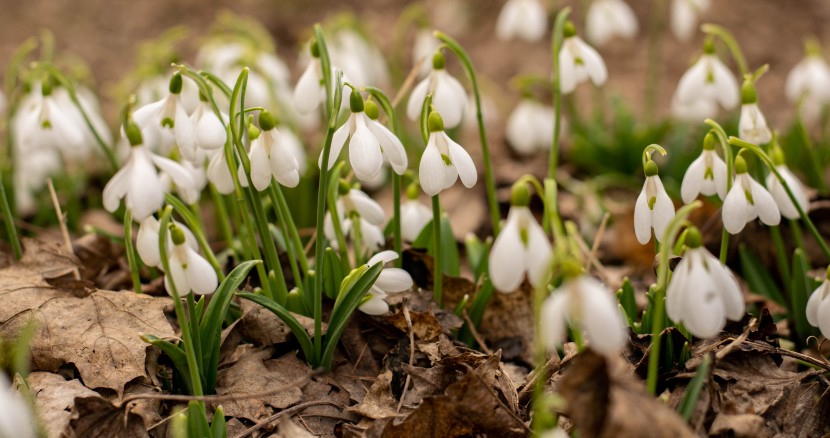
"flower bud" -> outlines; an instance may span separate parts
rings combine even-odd
[[[736,175],[739,174],[747,173],[748,170],[746,161],[740,154],[735,157],[734,167]]]
[[[338,194],[342,196],[348,194],[352,188],[350,184],[345,179],[341,179],[339,182],[338,189]]]
[[[750,78],[746,78],[743,83],[741,90],[741,100],[742,104],[750,104],[757,103],[758,99],[757,96],[757,92],[753,80]]]
[[[646,177],[650,177],[658,175],[658,167],[654,161],[649,159],[646,163],[644,167],[644,172],[646,176]]]
[[[379,109],[377,105],[373,100],[369,99],[364,104],[364,112],[369,118],[373,120],[377,120],[379,116]]]
[[[420,192],[419,186],[415,183],[411,183],[407,188],[406,195],[407,199],[412,200],[416,200],[419,198]]]
[[[716,146],[716,140],[715,136],[712,132],[708,132],[704,139],[703,146],[704,151],[705,150],[715,150]]]
[[[315,38],[311,43],[310,46],[310,52],[312,57],[315,58],[320,58],[319,47],[318,43]]]
[[[171,224],[170,229],[170,233],[171,239],[175,245],[179,246],[185,243],[185,235],[182,229],[174,224]]]
[[[563,35],[565,39],[572,37],[576,35],[576,31],[574,25],[569,19],[564,26],[563,31]]]
[[[689,249],[701,247],[702,243],[702,237],[700,232],[698,228],[692,226],[687,229],[685,237],[685,244]]]

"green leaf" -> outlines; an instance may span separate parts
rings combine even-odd
[[[194,401],[189,401],[187,411],[188,434],[189,438],[199,438],[212,436],[211,428],[206,416],[204,405],[202,402]]]
[[[633,326],[637,320],[638,312],[635,296],[635,291],[628,277],[625,277],[620,289],[617,292],[617,297],[620,304],[625,313],[628,320],[629,326]]]
[[[677,409],[685,421],[689,421],[693,412],[703,386],[708,376],[711,358],[708,354],[703,359],[699,366],[695,375],[685,390],[683,397]]]
[[[464,240],[466,256],[471,269],[474,274],[474,281],[478,281],[483,274],[487,272],[488,264],[488,257],[490,246],[488,243],[483,242],[476,237],[473,236]]]
[[[240,298],[247,299],[264,307],[276,315],[287,325],[294,335],[299,343],[305,357],[309,359],[314,357],[313,352],[312,340],[305,329],[287,309],[275,301],[263,295],[250,293],[236,293]]]
[[[370,267],[362,266],[354,270],[344,280],[330,319],[325,339],[324,350],[321,361],[321,365],[328,369],[331,364],[337,343],[351,315],[360,304],[366,294],[377,279],[383,268],[383,263],[377,263]],[[356,271],[359,275],[353,275]]]
[[[189,373],[186,354],[184,350],[181,347],[170,342],[148,334],[144,334],[140,337],[146,342],[162,350],[171,360],[175,369],[177,370],[179,376],[183,379],[184,385],[187,389],[188,393],[192,393],[192,384]]]
[[[221,405],[216,408],[212,419],[213,421],[211,425],[211,434],[212,438],[227,438],[227,431],[224,411]]]
[[[770,299],[784,307],[788,306],[787,302],[771,275],[769,271],[761,262],[755,253],[747,249],[745,244],[739,245],[739,255],[742,273],[751,291]]]
[[[460,256],[457,243],[454,236],[451,224],[447,216],[443,215],[441,223],[441,234],[442,256],[443,271],[445,275],[456,276],[460,276]],[[422,230],[412,245],[415,248],[426,249],[429,255],[434,255],[433,246],[433,232],[432,221],[430,221]]]
[[[491,282],[488,277],[475,294],[469,307],[468,314],[471,322],[477,327],[480,325],[483,315],[492,296],[495,290]],[[476,343],[469,326],[466,321],[459,335],[459,339],[466,344],[471,347]]]
[[[234,294],[246,277],[251,269],[261,262],[260,260],[245,261],[231,271],[213,295],[202,318],[199,328],[202,350],[204,356],[202,372],[205,380],[205,392],[211,394],[215,392],[215,383],[218,365],[222,325]]]
[[[333,300],[336,300],[340,285],[346,275],[345,273],[348,269],[341,260],[332,248],[326,248],[324,255],[323,274],[323,282],[324,292],[327,297]]]
[[[816,287],[814,280],[807,274],[811,268],[804,252],[800,249],[796,249],[793,254],[791,276],[790,300],[789,315],[790,321],[794,325],[796,334],[796,344],[800,346],[806,346],[806,339],[812,335],[817,334],[814,328],[807,322],[806,315],[806,304],[810,295]]]

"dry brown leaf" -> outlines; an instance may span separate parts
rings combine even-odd
[[[71,411],[75,404],[75,397],[100,397],[97,393],[85,387],[77,379],[68,381],[58,374],[46,372],[33,372],[28,375],[26,379],[29,387],[35,398],[36,407],[43,425],[49,438],[59,438],[69,425],[71,415]]]
[[[278,432],[273,438],[315,438],[312,434],[305,429],[298,425],[289,418],[288,417],[284,417],[279,421]]]
[[[365,396],[363,402],[355,406],[348,408],[348,410],[372,419],[378,419],[393,416],[397,416],[397,401],[393,395],[390,384],[393,376],[392,371],[388,370],[379,375]]]
[[[486,308],[479,331],[486,341],[491,350],[501,349],[505,360],[520,360],[527,364],[533,364],[534,352],[534,338],[535,328],[533,320],[532,301],[532,287],[525,281],[518,290],[512,293],[504,293],[494,292],[492,297]]]
[[[258,345],[263,346],[269,346],[286,342],[293,338],[291,331],[274,313],[248,300],[239,301],[243,311],[243,317],[237,327],[241,334]],[[314,327],[314,320],[299,314],[292,314],[311,336],[313,335]],[[322,329],[324,335],[327,328],[327,324],[324,321]]]
[[[110,402],[99,397],[83,397],[75,399],[75,406],[70,424],[71,428],[69,437],[98,438],[117,437],[130,438],[148,438],[149,434],[141,417],[136,414],[115,406]]]

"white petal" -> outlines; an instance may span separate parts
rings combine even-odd
[[[818,326],[822,334],[827,338],[830,333],[830,299],[821,299],[817,311],[818,322]]]
[[[655,185],[657,190],[652,219],[656,239],[660,241],[665,237],[664,235],[667,228],[675,213],[674,206],[663,186],[659,176],[654,176]]]
[[[712,58],[711,65],[716,93],[715,97],[722,106],[727,110],[735,108],[739,104],[740,98],[739,86],[735,77],[729,69],[714,55],[710,55]]]
[[[328,169],[331,170],[337,160],[344,145],[349,138],[350,132],[350,124],[348,120],[344,125],[337,129],[333,135],[332,142],[330,148],[330,152],[328,164]],[[322,151],[318,160],[318,167],[322,169]]]
[[[131,171],[131,162],[128,162],[108,181],[102,193],[103,205],[108,212],[115,212],[118,208],[120,204],[120,200],[125,196],[128,190],[128,186],[130,179],[129,174]]]
[[[750,178],[751,190],[755,209],[761,221],[767,225],[774,226],[779,224],[781,219],[781,214],[775,201],[766,189],[753,179]]]
[[[712,165],[713,172],[715,189],[720,199],[725,199],[727,191],[727,170],[726,163],[712,151],[713,159],[713,167]]]
[[[168,175],[176,185],[179,191],[196,188],[196,185],[192,176],[181,164],[167,158],[156,155],[152,155],[153,162],[160,170]]]
[[[701,58],[688,70],[684,73],[679,82],[676,93],[679,102],[685,104],[699,100],[702,96],[702,90],[707,78],[707,70],[705,58]]]
[[[358,309],[363,312],[370,315],[383,315],[389,311],[389,307],[387,303],[381,298],[372,296],[371,298],[359,306]]]
[[[610,355],[619,352],[626,343],[627,337],[625,326],[619,311],[617,302],[610,291],[598,281],[590,277],[584,276],[572,281],[578,282],[571,287],[577,287],[580,294],[582,314],[580,316],[580,321],[590,343],[591,348],[602,354]]]
[[[164,195],[162,186],[155,168],[149,156],[149,151],[143,150],[133,150],[133,157],[134,161],[127,185],[126,203],[127,207],[131,209],[134,219],[140,221],[149,216],[163,205],[164,199]]]
[[[432,219],[432,213],[430,209],[419,202],[410,200],[404,203],[401,207],[401,233],[404,240],[411,242],[415,240],[423,229]]]
[[[386,292],[393,293],[409,290],[413,285],[413,280],[408,272],[399,268],[384,268],[375,283],[374,286],[379,288]]]
[[[204,110],[205,112],[195,125],[195,140],[198,147],[209,150],[222,148],[227,140],[227,133],[225,128],[220,120],[212,111]]]
[[[706,254],[711,278],[715,286],[715,288],[720,294],[722,299],[726,317],[732,320],[739,320],[745,315],[745,302],[739,285],[733,274],[727,267],[720,264],[719,260],[710,254]]]
[[[689,267],[691,263],[691,258],[694,257],[690,249],[676,267],[671,276],[666,292],[666,309],[668,317],[673,321],[680,322],[684,319],[683,316],[684,309],[683,304],[685,301],[685,294],[689,293],[690,285],[688,279]]]
[[[489,255],[489,270],[491,281],[495,288],[501,292],[513,292],[520,286],[527,270],[525,254],[526,250],[521,240],[518,216],[513,211],[495,241]]]
[[[436,195],[445,188],[447,168],[438,149],[435,145],[435,134],[433,132],[423,154],[419,166],[419,180],[422,188],[427,195],[432,196]]]
[[[747,223],[748,211],[751,207],[747,200],[739,177],[734,182],[731,189],[727,195],[722,208],[722,219],[724,227],[730,234],[736,234],[741,232]]]
[[[184,158],[191,161],[196,160],[196,144],[194,128],[192,121],[180,102],[177,102],[175,116],[174,129],[175,140]]]
[[[287,187],[296,187],[299,182],[300,177],[298,169],[299,165],[297,159],[287,145],[287,141],[280,131],[275,129],[262,134],[265,141],[270,143],[271,152],[269,157],[271,172],[279,183]]]
[[[407,115],[410,120],[416,121],[420,119],[421,111],[428,92],[429,84],[432,79],[430,75],[414,87],[407,104]]]
[[[443,119],[444,125],[447,129],[455,127],[459,125],[463,117],[467,104],[466,92],[460,82],[444,70],[440,70],[433,73],[436,75],[433,102],[435,108],[441,115]]]
[[[374,135],[377,138],[384,155],[389,161],[393,169],[397,174],[401,175],[406,171],[408,164],[406,152],[402,143],[391,131],[381,124],[373,120],[369,120],[367,123],[368,128]]]
[[[361,115],[355,119],[355,130],[350,139],[349,151],[350,161],[356,176],[361,180],[370,180],[378,174],[383,163],[383,159],[378,140],[367,127],[364,120],[364,116]]]
[[[508,118],[507,122],[505,135],[510,144],[516,152],[522,155],[530,155],[537,151],[536,138],[534,134],[535,121],[531,115],[530,101],[524,98],[516,107]]]
[[[597,51],[579,39],[579,37],[571,37],[577,39],[579,44],[580,44],[581,54],[586,71],[592,82],[597,86],[603,85],[607,79],[607,69],[603,60]]]
[[[830,290],[830,283],[825,279],[819,287],[815,289],[808,300],[806,307],[806,316],[809,323],[813,326],[817,327],[819,323],[818,309],[819,305],[825,297],[825,292]]]
[[[684,203],[688,204],[694,201],[700,193],[702,184],[703,184],[706,168],[703,155],[701,155],[690,164],[683,178],[681,185],[681,197]]]
[[[466,150],[443,133],[442,132],[447,142],[451,161],[456,170],[458,175],[465,187],[470,188],[476,184],[477,180],[477,173],[475,165],[472,159],[466,151]]]
[[[218,286],[218,281],[217,274],[207,261],[193,250],[188,248],[188,265],[186,270],[189,285],[194,293],[200,295],[212,294]]]
[[[161,259],[159,245],[159,222],[153,216],[149,216],[141,221],[136,238],[136,250],[143,263],[148,266],[161,266]]]
[[[398,254],[394,251],[390,250],[387,250],[380,252],[371,257],[367,263],[368,266],[372,266],[377,263],[381,263],[385,264],[395,260],[399,258]]]
[[[170,284],[171,278],[179,296],[183,297],[190,294],[191,290],[186,271],[182,266],[181,262],[174,256],[171,256],[169,265],[170,267],[170,272],[165,275],[165,288],[170,296],[173,296],[172,289],[172,285]]]
[[[353,203],[355,209],[363,219],[374,225],[379,225],[384,222],[385,216],[381,206],[362,191],[355,189],[351,189],[348,193],[349,201]]]
[[[576,70],[576,66],[574,56],[568,48],[567,46],[572,45],[572,41],[575,37],[566,39],[560,51],[559,62],[559,77],[561,92],[564,95],[568,94],[574,91],[577,85]]]
[[[648,197],[646,191],[646,182],[635,204],[634,215],[634,223],[635,235],[639,243],[644,244],[648,243],[651,239],[652,221],[652,215],[648,205]]]
[[[293,101],[295,109],[300,113],[311,113],[315,111],[320,104],[320,98],[319,100],[321,86],[318,72],[319,68],[319,61],[313,59],[306,68],[298,81],[294,92]]]
[[[799,213],[786,191],[784,187],[773,173],[770,173],[767,178],[767,185],[769,191],[779,208],[782,215],[790,219],[795,219],[799,218]],[[806,213],[808,204],[807,197],[800,182],[785,165],[781,165],[776,168],[782,176],[793,193],[798,203]]]
[[[547,279],[549,272],[552,256],[552,247],[542,227],[531,217],[527,225],[528,243],[526,257],[526,261],[529,281],[533,286],[537,286]]]
[[[560,288],[552,293],[544,302],[540,311],[541,322],[540,322],[541,338],[549,351],[554,351],[558,345],[562,345],[566,338],[567,332],[567,319],[568,293],[564,289]]]
[[[227,162],[224,158],[224,151],[218,151],[211,159],[208,165],[207,174],[208,179],[216,188],[219,193],[226,195],[231,193],[235,189],[231,173],[228,167]]]
[[[697,286],[683,297],[684,315],[683,322],[687,329],[696,337],[706,339],[711,338],[718,334],[725,325],[725,313],[724,304],[715,285],[708,276],[703,266],[693,265],[690,271],[688,281]]]
[[[257,191],[263,191],[268,188],[271,183],[272,175],[270,164],[270,160],[264,143],[264,139],[258,138],[251,145],[249,161],[250,161],[251,182],[252,182]],[[240,166],[243,174],[240,178],[240,181],[248,179],[244,174],[244,168]]]

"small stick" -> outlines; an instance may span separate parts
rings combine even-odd
[[[278,419],[284,415],[292,414],[309,407],[328,404],[329,405],[337,407],[339,405],[331,401],[323,400],[316,400],[303,403],[281,411],[257,423],[257,424],[243,432],[233,437],[234,438],[243,438],[248,436],[272,422]]]
[[[61,232],[67,250],[69,254],[74,254],[72,247],[71,241],[66,224],[66,218],[62,212],[58,198],[51,178],[50,177],[47,181],[51,199],[58,219]],[[73,275],[76,281],[81,279],[79,270],[76,265],[73,269]]]
[[[468,325],[471,334],[475,340],[486,354],[491,355],[494,353],[489,349],[480,334],[471,320],[465,307],[462,311],[462,316],[465,321]]]
[[[426,58],[421,58],[413,67],[408,74],[396,95],[394,97],[391,103],[393,108],[397,107],[400,102],[406,94],[408,94],[418,76],[418,73],[422,64]]]

